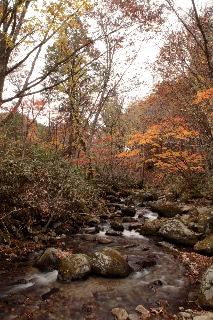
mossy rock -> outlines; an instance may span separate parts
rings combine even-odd
[[[116,250],[112,248],[105,248],[103,249],[98,251],[93,254],[92,258],[93,268],[93,272],[96,274],[108,277],[127,277],[132,271],[132,269],[121,254]]]
[[[156,235],[160,228],[163,222],[164,221],[160,219],[156,219],[152,221],[145,221],[143,225],[141,226],[140,230],[140,234],[145,235]]]
[[[177,215],[181,215],[182,213],[182,211],[180,207],[179,207],[175,204],[171,202],[159,203],[155,202],[157,203],[151,205],[151,209],[155,212],[160,213],[158,214],[164,217],[171,218],[176,216]]]
[[[213,235],[209,235],[211,236],[208,236],[204,239],[203,240],[196,243],[194,247],[194,250],[200,253],[211,256],[213,255]]]
[[[205,207],[198,207],[197,210],[199,214],[197,220],[198,232],[200,232],[206,235],[211,235],[209,234],[213,233],[213,211],[211,208]]]
[[[206,271],[203,276],[201,283],[200,291],[198,297],[198,301],[201,307],[211,309],[213,308],[213,265],[211,265]]]
[[[58,256],[57,255],[57,249],[55,248],[49,248],[44,251],[44,252],[38,260],[36,264],[37,268],[41,271],[50,271],[57,270],[59,266],[59,262],[60,260]]]
[[[59,268],[58,279],[59,281],[68,282],[75,280],[83,279],[91,273],[92,265],[91,258],[85,254],[73,254],[73,255],[66,257],[62,258],[60,262]]]

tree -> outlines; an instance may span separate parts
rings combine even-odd
[[[14,2],[9,0],[2,0],[0,4],[0,104],[21,98],[27,95],[42,91],[46,89],[44,82],[48,76],[57,66],[62,65],[73,55],[73,52],[57,62],[48,73],[40,73],[35,74],[36,66],[42,54],[46,44],[53,39],[56,35],[59,36],[63,29],[69,26],[75,28],[76,24],[76,16],[80,15],[83,11],[88,9],[89,2],[85,0],[81,0],[77,2],[70,0],[43,2],[39,5],[37,1],[29,0],[19,0]],[[8,95],[4,94],[4,88],[7,81],[10,81],[10,76],[14,76],[22,69],[28,70],[25,79],[19,79],[21,83],[18,89],[10,91]],[[89,45],[90,41],[80,47],[76,48],[76,52],[81,50],[85,46]],[[42,88],[38,86],[44,84]],[[63,36],[60,41],[63,42]]]
[[[167,2],[170,8],[177,17],[182,27],[177,31],[172,31],[168,33],[164,45],[161,50],[155,66],[155,70],[160,76],[162,83],[169,83],[170,88],[173,98],[170,97],[169,103],[178,106],[187,122],[190,122],[192,127],[199,132],[199,144],[200,152],[206,155],[206,168],[207,172],[211,173],[213,166],[213,151],[211,147],[212,143],[212,125],[210,119],[202,106],[195,102],[195,98],[199,92],[202,92],[211,88],[213,79],[212,74],[212,51],[213,47],[212,36],[212,6],[208,6],[199,12],[195,2],[192,0],[192,7],[190,11],[184,15],[177,9],[172,1],[168,0]],[[163,92],[162,97],[166,98]],[[157,86],[158,89],[161,85]]]

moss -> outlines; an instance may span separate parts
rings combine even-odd
[[[155,219],[157,220],[149,221],[145,221],[145,222],[141,228],[140,230],[140,234],[145,235],[153,235],[157,234],[157,233],[159,230],[161,226],[163,220],[159,219]]]
[[[125,277],[129,275],[131,273],[132,269],[125,260],[121,254],[117,251],[111,248],[106,248],[99,251],[95,252],[92,258],[93,262],[93,272],[104,276],[113,277]]]
[[[194,249],[195,251],[209,255],[213,255],[213,235],[209,235],[211,236],[207,236],[206,238],[201,241],[197,242],[194,247]]]
[[[91,266],[92,266],[90,257],[84,254],[75,254],[68,257],[63,258],[60,262],[59,269],[58,280],[63,281],[69,281],[74,280],[81,279],[87,276],[91,271]]]

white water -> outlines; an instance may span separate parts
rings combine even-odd
[[[26,289],[33,286],[47,286],[57,280],[58,271],[57,270],[53,270],[55,271],[44,273],[37,273],[33,275],[33,280],[31,275],[24,278],[28,282],[24,284],[19,284],[15,285],[10,289],[6,292],[5,292],[3,296],[7,296],[9,294],[15,293]]]

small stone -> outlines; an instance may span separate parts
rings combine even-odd
[[[186,312],[180,312],[179,315],[184,319],[191,319],[191,314]]]
[[[122,297],[116,297],[117,302],[118,301],[122,301]]]
[[[138,305],[135,310],[140,313],[142,314],[144,320],[145,319],[146,319],[150,317],[150,312],[145,308],[141,305]]]
[[[113,310],[111,311],[114,316],[115,316],[114,319],[117,320],[127,320],[128,318],[128,314],[125,309],[119,308],[113,308],[115,309],[111,309]]]
[[[184,311],[184,308],[182,307],[177,308],[180,310],[178,311]]]
[[[38,236],[34,236],[33,239],[33,241],[37,243],[39,241],[39,237]]]

